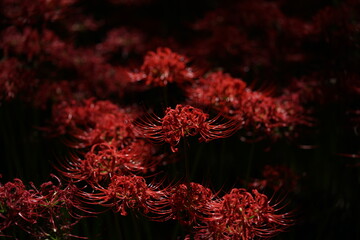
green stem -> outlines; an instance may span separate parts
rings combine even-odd
[[[247,168],[245,177],[246,183],[249,183],[251,172],[254,155],[255,148],[255,144],[253,142],[250,147],[250,150],[247,163]]]
[[[222,139],[221,146],[220,157],[218,158],[219,170],[219,174],[217,174],[218,178],[218,182],[224,183],[224,165],[229,163],[226,161],[225,160],[227,155],[226,148],[226,144],[225,139]]]
[[[183,143],[184,160],[185,162],[185,178],[188,185],[190,185],[190,168],[189,164],[190,166],[188,155],[188,142],[186,138],[184,138]]]
[[[173,235],[172,239],[178,239],[179,229],[179,225],[180,227],[179,223],[176,223],[175,228],[173,232]]]
[[[122,227],[120,222],[118,218],[118,214],[113,214],[114,223],[116,224],[114,224],[116,235],[116,236],[120,238],[120,240],[123,239],[123,235],[121,229],[120,231],[121,227]]]
[[[168,97],[168,88],[169,87],[165,86],[161,89],[163,89],[163,97],[166,108],[169,104]]]
[[[200,157],[202,152],[203,147],[202,143],[198,148],[197,151],[194,161],[194,163],[192,167],[191,173],[190,176],[192,180],[195,174],[200,161]]]
[[[135,216],[132,212],[131,214],[132,224],[134,228],[134,232],[136,236],[136,238],[134,239],[140,240],[142,239],[141,236],[140,230],[138,224],[139,223],[138,218],[137,220]]]

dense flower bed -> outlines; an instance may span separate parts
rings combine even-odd
[[[280,0],[205,1],[170,3],[164,0],[118,0],[96,1],[70,0],[2,0],[0,4],[0,122],[2,134],[0,152],[3,165],[0,175],[0,237],[12,239],[190,239],[239,240],[276,238],[281,239],[354,239],[360,235],[354,214],[359,208],[359,179],[360,67],[360,3],[355,0],[324,2],[302,1],[298,3]],[[139,230],[139,224],[146,226],[144,231]],[[98,226],[90,230],[88,224]]]

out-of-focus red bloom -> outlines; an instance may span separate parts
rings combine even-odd
[[[341,40],[342,44],[351,42],[356,43],[354,36],[358,33],[358,10],[360,7],[359,1],[350,1],[345,1],[340,4],[336,6],[329,6],[325,7],[318,12],[313,18],[314,25],[316,30],[320,37],[326,37],[328,41],[336,41]]]
[[[31,97],[30,101],[37,107],[46,108],[48,103],[51,103],[58,104],[69,99],[72,99],[73,97],[72,87],[69,81],[61,81],[57,82],[51,81],[47,81],[43,83],[42,83]]]
[[[240,1],[223,8],[218,8],[206,14],[203,19],[197,21],[194,25],[195,30],[205,33],[202,38],[197,39],[190,45],[189,52],[196,56],[217,62],[221,59],[221,62],[226,62],[227,69],[233,68],[240,70],[239,65],[240,63],[242,72],[247,72],[251,69],[259,67],[271,67],[273,63],[272,60],[279,56],[278,51],[278,31],[286,20],[286,16],[282,12],[277,2],[272,2],[260,0],[255,1]]]
[[[243,94],[246,88],[246,83],[240,79],[231,77],[229,74],[218,71],[220,72],[215,72],[208,75],[204,78],[200,78],[200,80],[195,85],[188,89],[188,96],[191,102],[209,106],[212,106],[216,109],[227,115],[231,115],[234,114],[234,111],[238,111],[241,105],[242,94]]]
[[[0,100],[9,100],[15,98],[17,94],[26,88],[31,89],[36,82],[32,72],[26,70],[24,66],[20,65],[22,64],[14,58],[6,59],[0,61]]]
[[[106,0],[113,4],[118,5],[133,6],[137,6],[141,5],[140,6],[145,4],[145,5],[150,3],[154,0]]]
[[[30,27],[26,27],[20,32],[15,26],[10,26],[3,31],[1,35],[1,40],[0,47],[4,49],[5,56],[11,55],[26,56],[29,61],[35,60],[45,60],[50,61],[57,65],[62,67],[65,66],[67,67],[71,65],[73,61],[75,51],[71,43],[67,43],[62,40],[52,31],[46,28],[40,29]]]
[[[132,124],[132,120],[135,115],[134,107],[132,108],[133,112],[131,113],[126,109],[122,109],[108,101],[94,101],[94,99],[89,99],[79,103],[74,102],[70,103],[64,102],[54,106],[53,109],[53,119],[52,124],[58,128],[54,131],[60,134],[68,134],[75,139],[68,142],[69,145],[76,148],[80,148],[100,142],[106,142],[119,147],[125,146],[135,138],[134,128]]]
[[[208,75],[206,78],[200,79],[198,83],[187,89],[187,91],[190,102],[200,104],[205,106],[209,106],[225,115],[233,118],[240,122],[244,128],[249,131],[258,133],[260,132],[271,133],[278,128],[290,128],[296,125],[303,124],[308,124],[307,119],[304,115],[304,110],[297,99],[282,97],[277,98],[269,96],[265,93],[258,91],[253,91],[245,86],[247,84],[240,79],[233,78],[228,74],[217,72]]]
[[[120,27],[122,28],[117,28],[109,31],[105,40],[96,46],[97,51],[98,51],[102,54],[112,54],[115,52],[120,51],[122,56],[126,57],[128,55],[133,52],[138,53],[142,53],[144,50],[144,42],[145,40],[143,34],[139,31],[134,30],[125,28],[126,27]]]
[[[80,61],[85,61],[76,66],[76,68],[82,76],[80,80],[79,86],[81,86],[80,91],[88,92],[93,96],[97,96],[101,99],[113,97],[122,97],[126,91],[125,89],[130,82],[130,80],[127,69],[122,67],[117,66],[113,66],[109,64],[103,63],[101,58],[97,60],[98,57],[91,53],[84,52],[85,59],[79,58]],[[86,58],[86,56],[90,58],[94,57],[94,62]],[[101,62],[97,65],[98,60]],[[79,51],[78,54],[82,54]]]
[[[122,96],[124,92],[123,89],[129,84],[130,80],[127,69],[118,66],[114,66],[106,62],[104,57],[95,50],[87,48],[76,48],[72,42],[61,40],[54,31],[44,28],[41,29],[26,27],[21,31],[12,26],[4,30],[1,34],[0,48],[3,48],[5,56],[11,56],[15,55],[22,58],[25,56],[28,61],[36,62],[35,66],[51,65],[55,68],[68,71],[70,70],[77,74],[74,82],[77,90],[86,96],[90,94],[103,98],[110,96]],[[53,74],[46,72],[44,68],[38,69],[35,68],[36,71],[47,78],[47,81],[52,80],[57,77]]]
[[[170,83],[176,83],[180,85],[190,81],[196,77],[196,74],[192,68],[188,67],[189,60],[184,56],[178,54],[174,52],[167,48],[159,48],[154,52],[148,52],[144,59],[143,65],[141,67],[139,72],[134,73],[130,73],[130,77],[135,81],[139,81],[144,80],[146,85],[159,86],[165,86]]]
[[[216,240],[225,239],[233,239],[248,240],[256,238],[254,237],[265,238],[269,238],[282,231],[291,224],[288,214],[277,214],[277,209],[270,205],[268,199],[264,194],[260,194],[257,190],[253,190],[252,193],[248,192],[244,189],[232,189],[229,194],[224,195],[220,203],[219,211],[220,217],[211,221],[205,222],[205,225],[199,227],[199,229],[195,234],[195,239],[212,239]]]
[[[307,124],[306,118],[303,115],[303,108],[296,102],[289,101],[285,101],[285,99],[268,97],[260,92],[257,92],[248,90],[244,94],[241,105],[242,107],[239,112],[242,119],[246,119],[246,125],[252,129],[256,131],[264,131],[270,133],[273,129],[278,128],[283,128],[292,126],[300,124]]]
[[[3,0],[0,5],[1,13],[13,23],[19,25],[34,24],[38,23],[42,21],[54,21],[59,19],[64,16],[64,12],[69,9],[67,8],[76,2],[76,0],[14,0]]]
[[[18,31],[16,27],[10,26],[2,32],[1,36],[1,40],[0,47],[4,49],[5,56],[9,55],[9,52],[13,52],[17,54],[22,54],[26,55],[29,60],[40,53],[42,49],[41,44],[41,38],[39,32],[35,29],[28,27],[24,28],[22,32]]]
[[[280,166],[274,166],[266,165],[263,170],[262,173],[263,179],[257,179],[253,181],[253,182],[249,184],[249,187],[259,189],[257,190],[271,189],[275,192],[280,191],[278,190],[283,189],[287,191],[292,191],[296,188],[299,177],[289,168],[288,167],[279,165]]]
[[[293,79],[289,86],[283,90],[283,94],[281,97],[284,101],[288,101],[297,102],[303,105],[307,106],[315,104],[323,104],[329,100],[329,96],[326,96],[326,88],[327,88],[324,84],[324,76],[318,73],[315,73],[309,76],[302,76],[301,78],[297,78]],[[308,108],[307,111],[311,111]]]
[[[199,141],[203,141],[207,142],[215,139],[228,137],[238,130],[239,126],[236,121],[229,121],[219,124],[215,124],[219,117],[209,120],[209,115],[197,108],[187,105],[178,104],[175,109],[167,108],[165,112],[165,116],[161,118],[155,115],[150,115],[148,119],[138,121],[137,125],[144,137],[148,138],[156,142],[166,142],[170,144],[173,152],[177,151],[176,145],[178,145],[182,137],[194,136],[200,134]]]
[[[86,14],[84,14],[79,11],[72,9],[74,11],[71,11],[67,12],[67,17],[63,19],[62,20],[63,25],[64,24],[69,32],[76,33],[90,31],[95,31],[99,29],[103,22],[95,20],[93,17]],[[68,18],[67,18],[70,14],[71,16],[72,17]]]

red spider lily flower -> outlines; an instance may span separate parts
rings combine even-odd
[[[127,159],[113,146],[105,143],[101,143],[99,144],[95,144],[92,146],[90,151],[86,153],[83,159],[77,157],[73,157],[68,163],[62,164],[64,169],[65,170],[60,170],[61,174],[75,181],[79,181],[86,180],[90,185],[99,184],[105,180],[109,180],[111,176],[123,174],[126,168],[134,167],[131,164],[127,165],[128,163]]]
[[[279,104],[276,103],[273,98],[266,96],[259,92],[255,92],[248,90],[244,94],[241,105],[242,105],[242,109],[240,113],[243,118],[247,119],[246,125],[255,129],[260,129],[264,130],[268,132],[274,127],[285,126],[286,122],[286,111],[283,110]]]
[[[99,186],[95,188],[100,192],[94,193],[84,193],[84,197],[90,200],[90,204],[99,204],[103,206],[109,207],[113,207],[115,212],[120,212],[120,214],[124,216],[127,215],[127,209],[137,210],[143,213],[148,213],[151,209],[151,203],[155,199],[159,199],[163,195],[160,191],[156,191],[155,187],[147,184],[144,178],[136,175],[129,176],[113,176],[109,185],[105,188]]]
[[[32,210],[37,207],[37,202],[42,197],[34,195],[30,190],[26,190],[24,183],[19,179],[14,179],[14,182],[9,182],[4,185],[0,185],[0,205],[1,209],[0,216],[2,221],[0,223],[0,232],[12,225],[17,225],[22,227],[27,223],[33,224],[37,222],[39,215],[36,211]]]
[[[124,148],[120,150],[120,152],[130,164],[126,167],[131,171],[140,171],[144,173],[150,171],[154,171],[159,164],[163,162],[164,156],[166,154],[159,154],[158,149],[154,145],[143,139],[136,139]]]
[[[61,182],[59,178],[52,174],[51,175],[58,183],[57,185],[51,181],[41,184],[39,190],[32,184],[33,189],[39,192],[40,195],[45,199],[48,206],[55,206],[58,208],[62,207],[66,209],[68,214],[74,218],[79,219],[83,217],[82,214],[85,213],[92,213],[82,206],[79,193],[80,189],[71,182],[64,186]]]
[[[297,102],[290,99],[282,98],[283,97],[275,98],[264,95],[260,92],[248,90],[244,92],[241,101],[241,109],[237,112],[235,118],[244,119],[245,128],[251,132],[258,133],[265,133],[274,139],[278,138],[283,131],[285,136],[289,137],[291,132],[296,126],[303,125],[311,125],[309,117],[305,115],[304,108]]]
[[[51,182],[43,183],[38,190],[31,182],[32,189],[28,190],[20,179],[14,179],[14,181],[0,186],[0,233],[11,226],[16,226],[39,239],[43,239],[46,237],[57,237],[62,238],[70,235],[69,230],[81,217],[80,213],[87,210],[81,206],[80,200],[77,197],[79,189],[70,183],[68,186],[63,187],[59,181],[58,186]]]
[[[229,121],[219,124],[215,124],[219,117],[209,120],[209,115],[197,108],[187,105],[178,104],[175,109],[167,108],[165,112],[165,116],[161,118],[157,116],[150,116],[149,119],[138,121],[136,124],[142,133],[144,137],[148,138],[156,142],[166,142],[170,144],[173,152],[177,151],[176,145],[178,145],[182,137],[193,136],[200,134],[199,141],[203,141],[207,142],[216,139],[229,137],[238,130],[239,126],[238,122],[233,121]]]
[[[66,163],[61,164],[63,169],[58,171],[64,176],[75,181],[86,181],[91,185],[101,184],[101,182],[110,180],[111,176],[120,175],[131,172],[145,172],[154,167],[160,162],[161,157],[153,157],[154,152],[155,150],[153,145],[143,140],[138,140],[133,142],[128,146],[120,150],[114,146],[107,143],[102,143],[93,145],[90,151],[85,154],[83,159],[75,156]]]
[[[215,194],[213,194],[211,190],[199,184],[192,182],[188,184],[181,184],[172,188],[172,189],[167,192],[166,204],[162,206],[163,209],[161,213],[164,217],[158,219],[165,220],[174,219],[179,221],[182,225],[191,225],[196,224],[203,221],[207,221],[210,219],[216,219],[216,210],[218,206],[218,202],[215,198]]]
[[[170,83],[174,83],[181,84],[188,82],[195,78],[197,74],[193,70],[193,69],[187,66],[189,60],[185,57],[176,53],[167,48],[159,48],[154,52],[148,52],[144,59],[144,63],[141,67],[140,72],[136,73],[130,73],[130,77],[135,81],[145,80],[145,85],[150,85],[163,87]]]
[[[195,239],[238,239],[245,240],[254,239],[255,237],[264,238],[269,238],[282,231],[291,224],[291,220],[289,218],[289,214],[277,214],[278,210],[269,204],[269,200],[264,194],[260,194],[257,190],[253,190],[252,193],[248,192],[244,189],[232,189],[231,193],[224,195],[220,204],[219,210],[220,218],[206,222],[204,226],[199,226],[199,230],[196,234]]]

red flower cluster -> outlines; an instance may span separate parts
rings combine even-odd
[[[254,189],[251,194],[244,189],[232,189],[229,194],[225,194],[222,198],[218,198],[211,190],[199,184],[195,183],[181,184],[168,189],[159,190],[146,184],[145,179],[140,176],[116,176],[112,178],[111,182],[107,188],[95,188],[99,191],[98,193],[86,194],[86,198],[92,200],[94,204],[98,204],[109,207],[113,207],[116,212],[120,212],[123,215],[127,215],[127,209],[131,209],[139,211],[146,216],[153,220],[160,221],[166,221],[172,219],[178,220],[183,225],[190,227],[193,231],[192,235],[193,239],[212,239],[216,240],[225,239],[234,239],[249,240],[255,237],[263,237],[268,238],[283,230],[292,224],[288,213],[278,214],[278,209],[271,205],[267,197]]]
[[[60,105],[64,108],[56,111],[55,120],[57,126],[63,126],[62,133],[68,132],[77,139],[93,147],[82,157],[75,157],[65,164],[61,173],[69,179],[77,181],[86,181],[94,190],[90,192],[81,193],[88,203],[112,208],[117,212],[126,215],[128,210],[136,210],[153,220],[162,221],[174,219],[193,229],[195,238],[211,238],[215,239],[234,238],[250,239],[256,236],[271,235],[288,225],[288,220],[275,214],[275,210],[269,206],[266,196],[254,191],[255,197],[243,190],[234,189],[231,193],[219,198],[209,189],[195,183],[181,184],[163,189],[151,184],[147,184],[144,177],[133,175],[133,172],[145,171],[157,164],[157,160],[151,160],[155,150],[139,138],[133,129],[130,115],[107,102],[96,102],[89,100],[82,105]],[[181,138],[200,134],[200,140],[206,141],[229,136],[237,130],[239,125],[232,121],[216,125],[217,118],[209,120],[209,116],[199,109],[188,105],[179,105],[174,109],[168,108],[163,118],[152,116],[148,119],[138,121],[137,125],[143,136],[157,142],[161,141],[168,142],[174,151]],[[131,129],[125,133],[127,141],[113,135],[114,131],[119,132],[123,129]],[[245,217],[236,211],[242,207],[247,210]],[[117,125],[118,120],[127,119],[122,121],[122,125]],[[100,136],[113,136],[108,138]],[[79,147],[87,145],[75,145]],[[230,203],[238,199],[238,202]]]
[[[73,181],[85,181],[92,186],[105,186],[109,185],[114,177],[137,173],[145,173],[149,171],[154,171],[157,165],[162,162],[163,154],[157,154],[157,150],[155,146],[141,138],[136,132],[132,122],[137,113],[134,110],[131,112],[127,109],[119,107],[107,101],[96,101],[90,99],[79,103],[63,103],[55,106],[53,113],[53,124],[58,127],[55,131],[56,134],[62,134],[66,136],[65,143],[72,148],[81,149],[89,149],[84,152],[80,152],[76,154],[72,154],[66,162],[60,163],[61,166],[60,171],[62,175]]]
[[[240,140],[284,137],[293,140],[301,127],[311,126],[312,119],[308,115],[314,112],[314,105],[330,104],[341,100],[342,106],[350,107],[346,111],[355,115],[353,121],[359,126],[359,109],[351,109],[358,102],[333,91],[339,89],[358,97],[360,92],[357,82],[360,75],[357,64],[359,55],[359,3],[355,0],[349,0],[331,5],[326,3],[314,4],[309,11],[295,10],[282,0],[255,0],[227,1],[226,6],[207,12],[193,12],[194,25],[185,24],[175,17],[171,20],[155,17],[148,19],[138,16],[146,3],[152,7],[142,16],[157,14],[166,1],[135,0],[80,1],[74,0],[2,0],[0,4],[0,14],[3,18],[0,25],[0,107],[12,100],[24,100],[44,118],[53,113],[48,127],[43,128],[52,137],[57,137],[69,152],[68,159],[59,162],[57,170],[70,183],[66,186],[49,182],[27,190],[20,178],[0,186],[0,234],[18,226],[38,239],[66,239],[72,237],[68,230],[80,217],[73,209],[88,212],[79,204],[78,195],[85,203],[112,208],[124,216],[130,211],[137,211],[154,221],[176,220],[192,231],[188,239],[231,239],[248,240],[256,238],[269,238],[291,225],[290,214],[279,214],[275,204],[271,205],[269,199],[257,191],[286,189],[290,191],[296,187],[298,178],[290,169],[280,166],[265,166],[262,179],[256,179],[248,187],[258,189],[251,192],[237,187],[222,196],[197,183],[188,181],[164,187],[162,182],[156,182],[155,174],[146,176],[182,154],[175,154],[181,141],[197,135],[202,143],[229,137],[239,130]],[[222,141],[220,161],[235,157],[226,145],[231,141]],[[255,87],[254,80],[272,83],[273,94]],[[163,118],[154,114],[147,115],[140,109],[144,106],[155,111],[166,108]],[[206,161],[209,154],[199,149],[196,154],[197,162]],[[155,143],[169,143],[172,152],[163,151]],[[234,137],[231,147],[240,147],[241,142]],[[168,95],[162,99],[159,90],[163,90]],[[183,34],[177,35],[178,30],[187,30]],[[216,117],[212,118],[206,112],[215,113]],[[86,186],[80,190],[74,184]],[[249,174],[253,165],[248,162]],[[304,7],[306,3],[296,5]]]
[[[242,123],[246,129],[250,131],[271,133],[275,129],[280,127],[285,128],[289,128],[301,124],[309,124],[304,114],[304,111],[297,99],[286,99],[282,97],[276,98],[271,97],[258,91],[253,91],[246,87],[246,83],[240,79],[233,78],[228,74],[221,72],[210,73],[206,78],[202,78],[192,87],[187,89],[188,96],[191,102],[211,107],[222,113],[223,115],[231,117]]]

